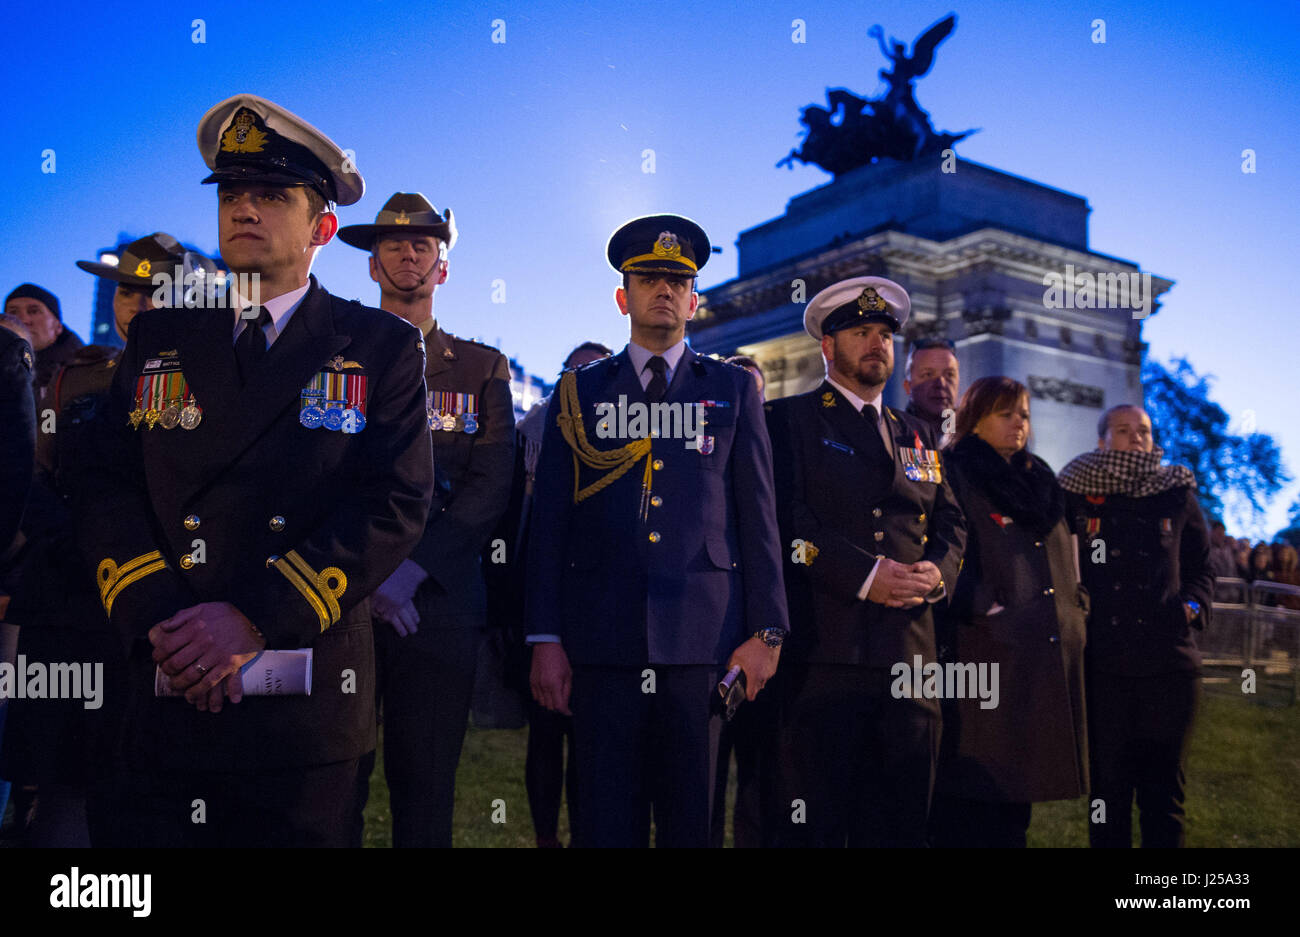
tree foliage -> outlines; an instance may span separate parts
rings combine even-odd
[[[1280,531],[1274,536],[1274,541],[1283,540],[1300,549],[1300,496],[1297,496],[1288,509],[1288,526]]]
[[[1172,358],[1170,368],[1148,358],[1141,369],[1147,408],[1153,423],[1157,444],[1164,448],[1168,461],[1188,465],[1196,476],[1200,501],[1208,518],[1223,518],[1226,504],[1244,508],[1253,522],[1259,523],[1274,495],[1292,479],[1282,463],[1280,450],[1270,435],[1253,431],[1240,436],[1230,432],[1228,413],[1210,398],[1213,375],[1199,375],[1186,358]],[[1300,513],[1300,498],[1293,507],[1293,521]]]

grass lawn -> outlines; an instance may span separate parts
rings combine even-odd
[[[1206,685],[1188,759],[1186,806],[1188,847],[1294,847],[1300,844],[1300,708],[1280,702],[1279,697],[1251,700],[1220,686]],[[1087,846],[1087,799],[1072,801],[1035,805],[1028,840],[1030,846]],[[1136,842],[1139,829],[1135,805],[1132,826]]]
[[[1187,802],[1188,846],[1300,846],[1300,710],[1284,694],[1263,692],[1252,700],[1235,691],[1235,685],[1207,683],[1189,757]],[[524,760],[527,730],[469,730],[458,774],[454,843],[458,847],[532,847],[534,839],[524,783]],[[1086,798],[1075,801],[1035,805],[1029,835],[1029,846],[1086,847]],[[388,800],[381,759],[371,780],[371,796],[366,812],[365,846],[385,847],[390,844]],[[561,809],[560,838],[567,843],[567,814]]]

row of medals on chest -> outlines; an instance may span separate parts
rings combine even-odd
[[[439,431],[474,433],[477,429],[477,414],[469,413],[458,416],[451,413],[443,413],[430,408],[426,411],[430,430]]]
[[[197,405],[196,399],[191,394],[184,397],[177,396],[163,402],[161,409],[155,405],[144,408],[142,396],[137,396],[134,409],[129,415],[129,421],[132,428],[137,430],[142,421],[150,431],[158,425],[167,430],[179,427],[189,430],[195,429],[202,421],[202,411]]]

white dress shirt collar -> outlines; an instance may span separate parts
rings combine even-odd
[[[883,412],[883,387],[882,393],[878,393],[875,399],[869,402],[864,400],[828,375],[826,380],[842,394],[860,414],[863,407],[869,404],[875,411],[877,428],[885,448],[886,453],[892,454],[894,449],[892,435],[886,423]]]
[[[851,403],[856,411],[861,412],[864,405],[870,404],[876,411],[877,424],[881,421],[883,415],[881,394],[877,394],[876,398],[869,402],[865,400],[828,375],[826,380]]]
[[[310,282],[297,289],[265,301],[262,305],[271,315],[271,323],[265,328],[268,348],[280,334],[282,334],[289,320],[301,303],[311,285]],[[234,331],[236,339],[242,330],[245,321],[239,317],[244,304],[242,300],[236,304]]]
[[[656,353],[630,341],[627,347],[629,358],[643,388],[647,387],[654,374],[646,368],[647,363]],[[684,339],[660,354],[667,363],[665,378],[670,385],[686,346]]]

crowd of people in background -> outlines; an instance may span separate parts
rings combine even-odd
[[[332,206],[360,199],[360,176],[331,169],[343,151],[273,102],[243,94],[215,106],[200,123],[200,147],[218,188],[223,260],[263,275],[267,301],[212,313],[156,308],[149,270],[194,261],[162,232],[129,244],[118,264],[79,263],[115,285],[115,326],[127,349],[87,346],[64,324],[58,298],[30,282],[9,292],[0,321],[0,421],[17,430],[0,478],[0,623],[2,659],[103,661],[105,706],[33,698],[0,707],[0,776],[16,784],[14,819],[32,845],[361,845],[381,719],[394,846],[450,846],[456,775],[485,635],[497,651],[502,679],[527,701],[526,785],[538,847],[559,848],[560,799],[567,799],[572,846],[645,846],[653,816],[659,845],[720,846],[725,838],[728,777],[734,754],[738,783],[732,827],[736,846],[1025,847],[1034,804],[1088,796],[1086,822],[1093,847],[1130,847],[1135,799],[1142,846],[1183,846],[1187,756],[1202,687],[1197,633],[1212,623],[1216,579],[1300,586],[1295,547],[1230,538],[1220,521],[1207,526],[1190,468],[1165,463],[1150,416],[1134,401],[1098,413],[1095,446],[1056,468],[1032,452],[1031,392],[1011,375],[978,375],[963,389],[956,346],[940,338],[905,342],[902,410],[882,400],[912,308],[906,288],[879,275],[831,283],[807,303],[803,327],[821,351],[826,378],[807,392],[772,399],[759,360],[696,355],[684,339],[710,243],[701,227],[678,214],[635,218],[613,233],[606,250],[631,339],[622,352],[585,340],[566,357],[554,393],[514,423],[506,358],[496,349],[452,336],[433,316],[433,290],[445,281],[457,225],[419,194],[395,193],[372,223],[337,231],[367,258],[381,308],[333,298],[308,274],[314,254],[338,229]],[[609,447],[600,408],[625,399],[700,407],[703,431],[682,442],[646,433]],[[319,670],[312,694],[242,699],[240,669],[263,651],[313,648]],[[228,552],[207,560],[185,551],[198,530]],[[222,823],[194,824],[188,804],[198,790]],[[1275,589],[1260,603],[1300,610],[1300,597]],[[331,686],[332,668],[361,679],[362,689]],[[300,249],[277,252],[276,232]]]
[[[1218,578],[1234,578],[1252,582],[1274,582],[1300,587],[1300,556],[1294,546],[1281,540],[1273,542],[1257,541],[1253,544],[1247,537],[1234,538],[1227,536],[1225,525],[1217,520],[1211,527],[1211,561]],[[1300,610],[1300,597],[1264,593],[1261,597],[1262,604]]]

